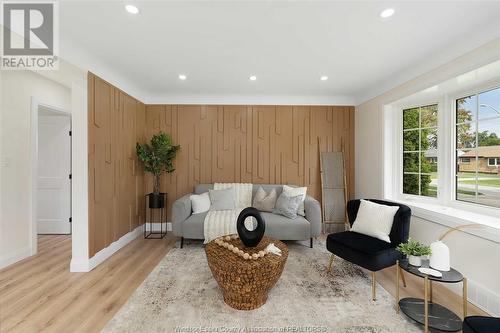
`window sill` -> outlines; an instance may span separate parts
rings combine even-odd
[[[460,231],[500,244],[500,218],[471,212],[465,210],[436,204],[419,202],[408,200],[394,200],[409,206],[412,210],[412,215],[428,221],[442,225],[451,228],[466,224],[476,223],[482,226],[479,228],[467,228]]]

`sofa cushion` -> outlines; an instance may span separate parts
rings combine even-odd
[[[304,218],[300,216],[294,219],[291,219],[284,216],[266,212],[262,212],[261,215],[266,223],[265,235],[274,238],[282,240],[305,240],[310,238],[310,223]]]

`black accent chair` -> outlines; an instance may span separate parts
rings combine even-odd
[[[328,250],[332,253],[329,264],[328,272],[330,272],[335,255],[364,268],[372,272],[372,299],[376,300],[376,279],[375,272],[388,267],[395,265],[397,260],[402,258],[401,253],[395,249],[399,244],[407,241],[409,236],[411,210],[408,206],[388,201],[373,199],[367,199],[375,203],[390,206],[398,206],[399,208],[395,215],[391,231],[389,236],[392,243],[390,243],[359,233],[348,231],[330,234],[328,235],[326,245]],[[360,200],[352,200],[347,203],[347,209],[348,219],[351,227],[355,220],[360,206]],[[402,270],[398,267],[404,286],[406,286],[404,275]]]
[[[489,317],[479,316],[469,316],[464,319],[463,326],[463,333],[496,333],[500,332],[500,318]]]

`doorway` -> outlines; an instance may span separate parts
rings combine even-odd
[[[39,104],[38,108],[36,144],[37,146],[35,188],[34,222],[37,235],[50,234],[71,234],[71,113],[46,105]]]

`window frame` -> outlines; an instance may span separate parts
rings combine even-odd
[[[439,125],[439,114],[440,102],[435,102],[425,103],[417,102],[419,103],[409,104],[411,106],[400,106],[400,117],[399,121],[400,127],[400,134],[399,143],[400,147],[399,152],[401,163],[399,168],[400,180],[399,192],[401,196],[423,198],[437,199],[439,192],[439,185],[436,190],[436,197],[430,196],[425,196],[421,194],[415,194],[403,193],[403,186],[405,172],[404,169],[404,153],[415,153],[419,154],[419,168],[418,172],[406,172],[406,174],[416,174],[419,178],[419,193],[421,189],[421,176],[422,178],[420,155],[422,153],[421,146],[421,138],[420,134],[423,129],[436,129],[437,133],[436,132],[437,137],[438,147],[437,146],[438,155],[437,159],[438,163],[435,163],[437,167],[438,178],[439,180],[439,146],[440,142]],[[432,126],[422,127],[421,112],[421,108],[427,107],[433,105],[437,106],[438,117],[436,126]],[[415,151],[404,151],[404,133],[410,131],[415,131],[419,130],[419,150]],[[419,108],[419,127],[404,129],[403,125],[404,113],[405,110],[409,110]]]
[[[441,119],[443,112],[439,112],[443,106],[443,102],[441,99],[431,98],[415,99],[408,103],[404,103],[396,105],[397,112],[397,116],[395,120],[396,124],[392,124],[396,135],[397,141],[394,145],[393,156],[398,156],[392,160],[394,161],[393,170],[399,175],[393,179],[392,191],[398,199],[406,201],[417,201],[437,204],[440,195],[441,187],[439,184],[437,190],[437,196],[435,197],[404,193],[403,192],[403,178],[404,174],[403,167],[403,153],[404,155],[403,144],[404,131],[403,126],[403,111],[408,109],[417,108],[433,105],[437,105],[438,111],[437,134],[438,145],[437,150],[438,154],[437,159],[438,159],[437,168],[438,180],[441,176],[440,160],[441,158],[440,153],[441,147],[443,144],[441,137],[442,137]]]
[[[452,155],[453,166],[457,166],[456,153],[457,148],[456,141],[456,128],[457,124],[456,119],[456,100],[469,96],[476,95],[492,90],[500,89],[500,78],[497,78],[488,82],[476,85],[474,87],[455,91],[446,95],[449,101],[450,109],[444,112],[451,114],[452,121],[448,123],[451,128],[453,145],[449,148]],[[456,189],[457,185],[455,177],[456,170],[451,169],[452,177],[451,187],[452,191],[451,192],[452,198],[448,197],[445,202],[452,207],[468,211],[475,213],[496,216],[500,213],[500,207],[489,206],[478,203],[457,200],[456,195]],[[489,118],[479,120],[478,118],[475,121],[477,125],[481,121],[489,120]],[[479,146],[474,148],[479,149]]]
[[[423,93],[400,100],[404,102],[394,102],[384,107],[386,120],[385,119],[384,139],[386,151],[383,155],[390,160],[384,162],[384,196],[388,199],[434,205],[462,210],[474,213],[497,217],[500,213],[500,208],[481,204],[456,200],[456,187],[455,174],[457,165],[456,146],[456,100],[468,96],[500,88],[500,77],[497,78],[470,88],[441,92],[425,98]],[[438,161],[437,165],[438,177],[437,198],[403,193],[403,110],[433,104],[438,104]],[[393,176],[397,172],[397,177]]]
[[[497,166],[497,158],[488,157],[488,159],[487,157],[488,161],[487,165],[491,167],[493,167]],[[493,161],[494,164],[490,164],[490,160],[494,160]]]

